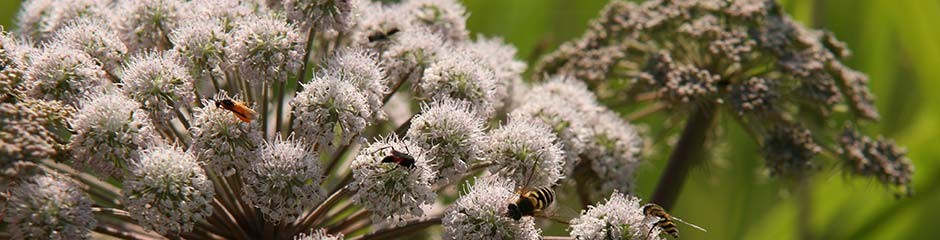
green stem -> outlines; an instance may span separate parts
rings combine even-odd
[[[716,106],[704,105],[695,108],[689,118],[679,140],[670,156],[669,161],[659,181],[650,201],[659,205],[668,210],[673,207],[679,195],[686,178],[692,166],[701,160],[703,148],[708,130],[712,126],[716,113]]]

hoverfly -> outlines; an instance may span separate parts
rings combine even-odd
[[[674,221],[680,222],[707,233],[705,229],[668,214],[662,207],[653,203],[649,203],[644,205],[642,209],[645,216],[648,218],[658,219],[653,225],[650,229],[647,235],[648,236],[651,234],[655,227],[659,227],[664,232],[676,239],[679,237],[679,232],[677,227]]]
[[[230,99],[226,98],[219,100],[209,98],[215,102],[216,107],[225,109],[231,112],[239,119],[244,122],[249,123],[256,117],[257,113],[246,105],[245,103]]]

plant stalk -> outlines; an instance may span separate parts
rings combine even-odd
[[[659,205],[668,210],[674,206],[687,176],[692,166],[702,159],[703,145],[706,139],[706,135],[712,124],[716,115],[715,106],[711,105],[703,105],[695,108],[686,123],[679,140],[670,156],[669,161],[659,181],[650,201]]]

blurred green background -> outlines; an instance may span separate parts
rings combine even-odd
[[[935,218],[940,216],[940,165],[934,160],[940,157],[940,148],[933,145],[940,143],[940,91],[940,81],[934,80],[940,73],[940,0],[788,0],[780,2],[796,19],[804,24],[831,30],[852,49],[854,54],[847,64],[869,75],[882,120],[864,127],[868,133],[893,138],[900,144],[908,147],[910,157],[916,165],[913,197],[897,199],[877,182],[843,175],[834,168],[826,168],[812,180],[811,219],[798,221],[796,198],[782,182],[767,177],[755,144],[734,124],[727,124],[729,143],[717,159],[694,171],[685,186],[673,214],[708,229],[706,234],[681,226],[683,239],[800,239],[798,222],[802,222],[815,239],[936,239],[940,234]],[[562,42],[577,37],[608,0],[465,0],[470,16],[467,24],[472,32],[493,36],[501,36],[519,49],[518,57],[527,61],[538,45],[546,45],[549,52]],[[667,153],[660,153],[653,156],[639,171],[636,195],[642,198],[648,197],[657,181]],[[8,31],[18,10],[19,0],[0,0],[0,22]]]

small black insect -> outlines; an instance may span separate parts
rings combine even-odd
[[[408,168],[410,170],[416,168],[415,163],[416,161],[414,157],[404,152],[397,151],[393,146],[389,146],[379,149],[379,151],[389,148],[391,148],[390,155],[385,157],[380,161],[383,163],[394,163],[400,166]]]
[[[370,42],[374,42],[387,40],[393,35],[401,31],[397,28],[393,28],[385,32],[376,32],[368,36],[369,43]]]

